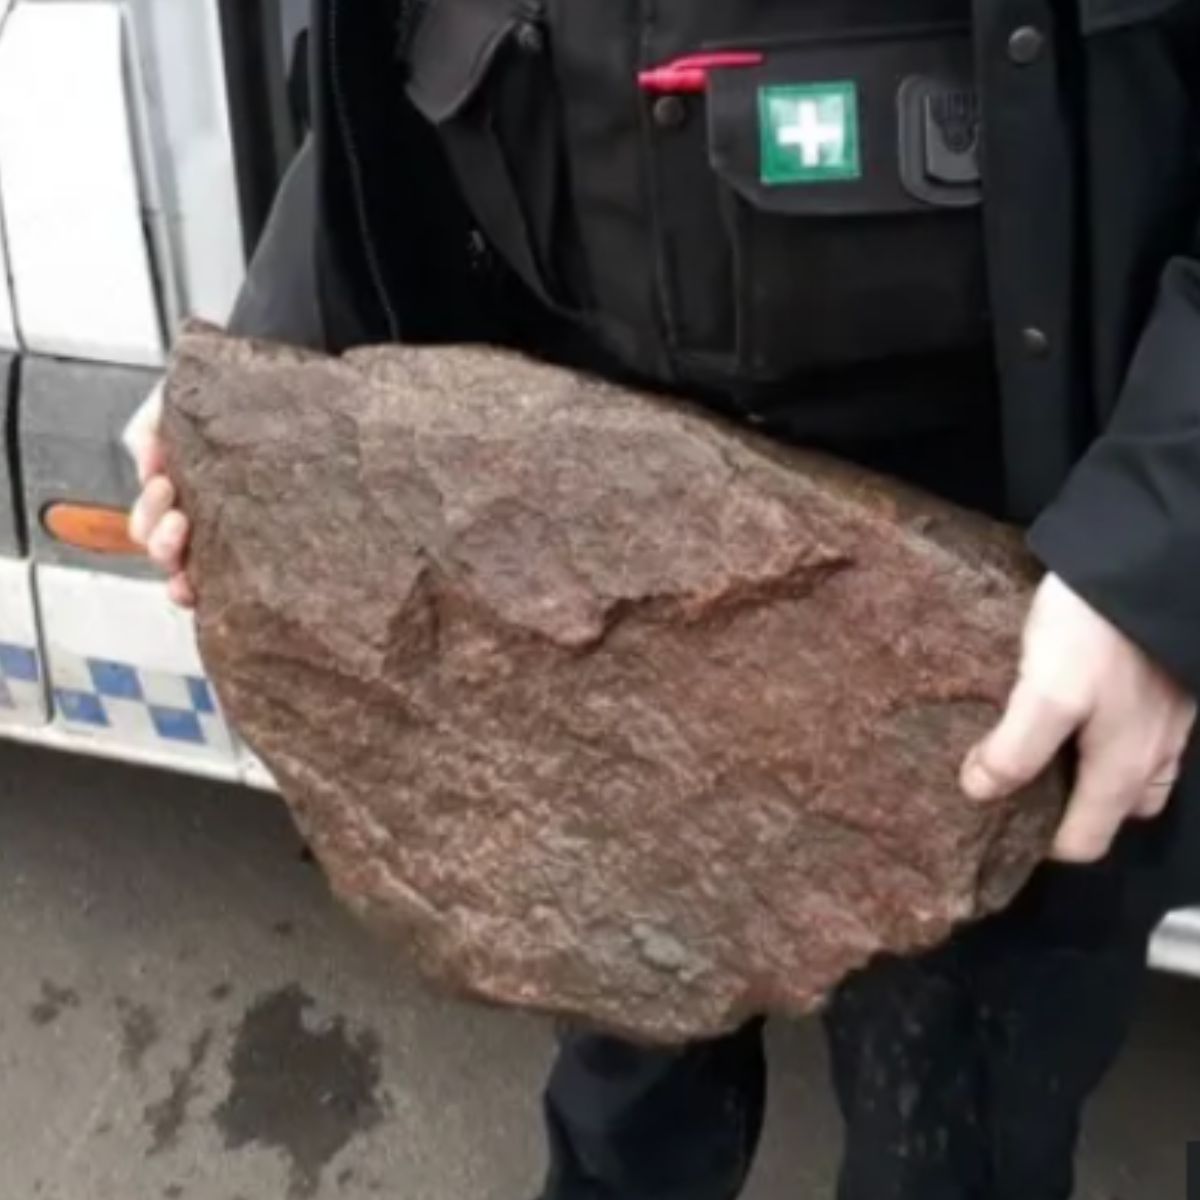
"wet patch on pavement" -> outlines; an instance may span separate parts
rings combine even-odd
[[[65,1011],[78,1009],[81,1003],[79,994],[73,989],[68,987],[60,987],[47,980],[42,980],[40,999],[29,1010],[30,1019],[37,1027],[45,1027],[54,1023]]]
[[[229,1059],[230,1093],[213,1115],[229,1150],[256,1145],[281,1151],[290,1163],[290,1198],[312,1197],[318,1191],[323,1171],[355,1137],[372,1129],[384,1118],[386,1103],[381,1086],[381,1051],[378,1036],[370,1030],[350,1030],[342,1017],[316,1022],[309,1016],[316,1003],[303,989],[294,986],[262,996],[247,1012],[239,1030]]]
[[[158,1155],[174,1147],[188,1117],[190,1105],[200,1092],[200,1075],[211,1047],[212,1030],[206,1030],[193,1040],[190,1046],[187,1061],[183,1067],[171,1071],[170,1078],[170,1090],[164,1099],[148,1106],[144,1111],[144,1119],[151,1132],[150,1156]]]
[[[120,1025],[120,1063],[128,1071],[139,1072],[147,1054],[161,1039],[161,1030],[156,1016],[148,1006],[134,1003],[123,997],[118,997],[116,1003]]]

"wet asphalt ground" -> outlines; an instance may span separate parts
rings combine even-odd
[[[456,1005],[429,993],[334,905],[276,801],[247,791],[0,745],[0,1200],[532,1200],[542,1167],[537,1095],[552,1053],[549,1031],[541,1021]],[[1185,1144],[1200,1137],[1200,984],[1159,978],[1150,990],[1134,1041],[1090,1113],[1082,1160],[1080,1200],[1184,1200]],[[838,1127],[824,1081],[823,1049],[813,1027],[781,1024],[772,1031],[773,1091],[767,1137],[747,1200],[828,1200],[838,1147]]]

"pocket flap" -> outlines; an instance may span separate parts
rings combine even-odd
[[[518,22],[521,0],[433,0],[414,36],[408,56],[407,91],[413,102],[426,118],[433,123],[442,123],[453,117],[469,103],[487,76],[497,54]]]
[[[762,66],[714,71],[709,84],[709,152],[712,169],[751,206],[767,212],[800,215],[882,214],[929,210],[941,188],[951,206],[978,200],[977,121],[965,126],[966,139],[940,135],[940,109],[928,112],[908,101],[917,83],[922,96],[972,96],[970,39],[965,29],[941,27],[914,31],[886,31],[755,46],[765,54]],[[905,183],[913,165],[904,161],[911,145],[926,146],[931,136],[938,142],[929,151],[930,188],[925,194]],[[959,103],[956,112],[974,113],[973,106]]]

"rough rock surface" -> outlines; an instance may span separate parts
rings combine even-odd
[[[166,428],[172,465],[196,528],[193,562],[202,649],[228,713],[269,765],[341,897],[396,935],[433,977],[487,1000],[569,1015],[645,1039],[671,1041],[719,1032],[758,1012],[801,1013],[873,954],[923,947],[1010,899],[1044,851],[1062,798],[1051,780],[1007,805],[973,806],[955,788],[958,759],[995,717],[1009,683],[1031,572],[1011,532],[815,456],[786,451],[689,410],[487,349],[384,349],[335,360],[236,341],[200,328],[184,336],[168,388]]]

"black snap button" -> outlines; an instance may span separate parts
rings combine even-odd
[[[1016,29],[1009,38],[1008,47],[1008,55],[1013,62],[1023,66],[1033,64],[1041,55],[1045,45],[1045,36],[1039,28],[1032,26],[1023,26]]]
[[[653,106],[653,115],[655,123],[660,127],[666,129],[674,129],[683,125],[687,119],[688,112],[686,103],[681,97],[673,95],[658,97]]]
[[[1044,357],[1049,353],[1051,346],[1050,339],[1046,332],[1040,328],[1031,326],[1024,329],[1021,335],[1022,343],[1027,353],[1034,357]]]

